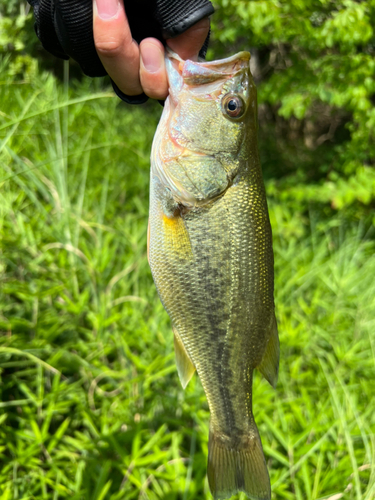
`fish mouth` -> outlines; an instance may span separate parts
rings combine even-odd
[[[249,62],[251,57],[249,52],[243,51],[224,59],[213,61],[205,61],[197,62],[189,60],[184,60],[174,52],[167,48],[166,53],[166,61],[168,76],[174,76],[174,78],[170,78],[171,88],[177,83],[176,78],[176,71],[180,77],[180,83],[185,83],[191,86],[208,84],[220,80],[231,78],[244,71],[249,68]]]

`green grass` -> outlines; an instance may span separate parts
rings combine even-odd
[[[84,499],[91,500],[144,499],[187,500],[210,498],[206,476],[209,411],[199,380],[195,376],[184,392],[181,388],[174,363],[173,342],[169,320],[158,299],[147,263],[146,242],[148,199],[149,151],[161,107],[151,104],[144,108],[128,108],[95,84],[86,82],[75,91],[57,85],[52,77],[40,76],[31,84],[2,79],[0,87],[0,499]],[[275,391],[257,375],[254,392],[255,413],[269,466],[274,498],[303,500],[332,499],[374,500],[375,496],[375,334],[375,246],[370,224],[346,221],[337,217],[324,222],[317,211],[304,218],[273,198],[270,207],[274,234],[277,312],[281,344],[280,379]]]

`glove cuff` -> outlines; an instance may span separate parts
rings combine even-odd
[[[122,92],[118,87],[115,82],[111,79],[112,86],[115,93],[120,99],[129,104],[141,104],[145,103],[148,99],[148,96],[144,93],[138,95],[132,96],[127,95]]]

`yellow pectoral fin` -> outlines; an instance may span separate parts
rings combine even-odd
[[[174,344],[176,361],[177,369],[179,376],[183,389],[185,389],[188,383],[191,379],[195,371],[195,368],[192,362],[190,357],[187,352],[177,331],[175,327],[173,327],[174,337]]]
[[[179,215],[169,217],[164,214],[163,218],[164,238],[166,243],[172,250],[175,255],[179,258],[186,260],[190,260],[193,256],[191,246],[189,235],[183,218]]]
[[[267,345],[266,350],[263,356],[261,364],[257,367],[262,374],[270,384],[274,387],[276,386],[278,377],[279,361],[279,354],[280,350],[276,318],[274,317],[271,326],[271,333],[270,338]]]

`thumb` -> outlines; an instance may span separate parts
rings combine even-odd
[[[166,41],[167,45],[183,59],[185,60],[189,59],[195,61],[197,60],[199,52],[205,41],[209,31],[210,25],[209,18],[204,18],[180,35]]]

